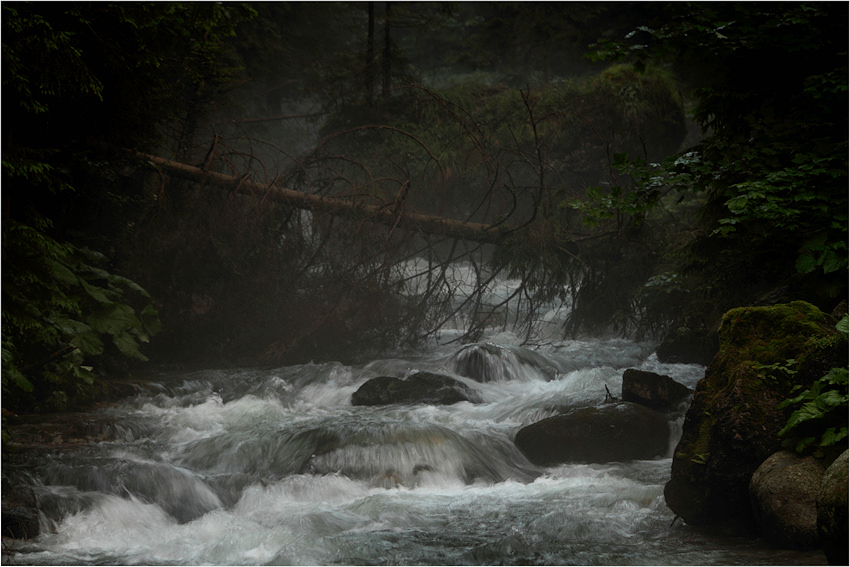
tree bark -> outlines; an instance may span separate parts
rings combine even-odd
[[[391,28],[391,16],[392,2],[387,1],[385,5],[384,45],[382,65],[382,97],[388,96],[391,82]]]
[[[476,223],[405,211],[403,206],[395,206],[391,203],[382,206],[368,205],[341,199],[325,197],[252,181],[248,176],[235,176],[205,170],[182,163],[143,153],[135,153],[140,158],[150,162],[170,176],[205,185],[214,186],[242,194],[260,197],[283,203],[295,208],[337,215],[347,215],[394,227],[405,226],[424,233],[487,243],[500,243],[511,231],[508,227]]]

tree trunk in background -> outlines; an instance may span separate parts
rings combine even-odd
[[[384,40],[384,50],[382,64],[382,95],[387,97],[390,87],[391,63],[390,26],[390,21],[392,2],[386,2],[385,13]]]
[[[366,63],[365,72],[365,81],[367,105],[370,107],[374,106],[375,59],[375,55],[374,51],[375,43],[375,11],[374,2],[368,2],[368,20],[367,43]]]

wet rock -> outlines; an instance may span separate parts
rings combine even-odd
[[[366,406],[400,404],[421,404],[448,405],[464,401],[478,402],[478,394],[460,381],[448,376],[427,372],[417,372],[404,379],[386,376],[370,379],[352,394],[352,405],[359,406]]]
[[[692,391],[688,388],[667,376],[635,369],[627,369],[623,374],[622,397],[623,401],[637,403],[658,411],[671,411],[676,409],[682,401],[689,397]]]
[[[655,458],[661,456],[667,451],[669,440],[669,424],[663,415],[640,405],[626,402],[577,409],[564,414],[551,417],[525,427],[518,431],[515,438],[515,444],[530,461],[539,466],[551,466],[571,462],[605,462]]]
[[[460,376],[467,377],[482,383],[497,381],[516,380],[527,379],[530,374],[539,379],[550,380],[555,378],[559,374],[559,369],[556,364],[540,354],[522,347],[503,345],[498,345],[488,342],[465,345],[453,357],[450,363],[451,370]]]
[[[2,517],[0,521],[2,525],[2,536],[18,539],[28,539],[39,535],[39,524],[37,503],[35,495],[30,487],[25,485],[11,482],[4,474],[2,480]]]
[[[822,464],[813,457],[802,458],[789,451],[780,451],[767,458],[753,474],[749,487],[750,496],[753,513],[762,535],[768,541],[779,548],[790,549],[812,549],[818,547],[816,498],[825,470]]]
[[[670,480],[665,487],[666,504],[691,525],[708,524],[736,517],[752,522],[752,509],[749,503],[749,485],[752,475],[765,459],[781,449],[778,432],[785,424],[794,408],[780,406],[796,383],[808,388],[831,367],[847,365],[847,339],[835,329],[836,320],[805,301],[781,305],[733,309],[726,314],[719,330],[720,350],[697,385],[683,425],[683,434],[674,452]],[[785,364],[789,358],[798,360],[792,380],[787,373],[766,371],[765,365]]]
[[[825,473],[818,491],[816,500],[817,512],[817,528],[819,541],[830,565],[848,565],[848,499],[848,451],[845,450],[828,468]]]

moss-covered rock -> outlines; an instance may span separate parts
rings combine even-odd
[[[683,426],[683,435],[674,453],[670,480],[664,490],[668,506],[690,524],[707,524],[733,517],[752,518],[748,495],[748,486],[753,473],[766,458],[782,448],[778,432],[786,423],[793,408],[779,406],[789,395],[795,383],[808,387],[831,367],[847,365],[847,338],[835,329],[836,320],[807,302],[795,302],[767,307],[736,308],[725,313],[719,332],[720,350],[707,369],[705,377],[698,383]]]

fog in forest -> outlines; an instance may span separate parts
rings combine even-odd
[[[483,564],[847,564],[847,3],[445,2],[82,3],[3,2],[2,260],[3,564],[294,564],[298,565]],[[773,492],[765,477],[800,466],[809,475]],[[806,501],[806,514],[763,511],[787,496]],[[832,530],[823,500],[837,493],[834,515],[844,528]],[[808,522],[804,529],[769,526],[787,518]]]

